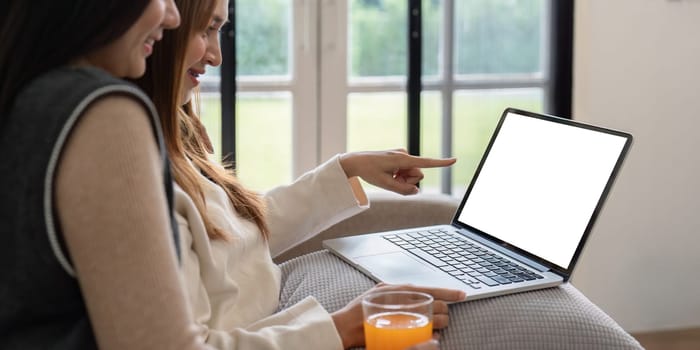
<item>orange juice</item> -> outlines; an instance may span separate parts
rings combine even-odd
[[[386,312],[372,315],[364,322],[364,327],[366,343],[366,350],[403,350],[410,346],[430,340],[432,337],[432,322],[427,316],[415,313],[405,312]]]

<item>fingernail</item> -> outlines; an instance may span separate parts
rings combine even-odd
[[[466,293],[463,291],[459,293],[459,300],[463,301],[467,299],[467,297]]]

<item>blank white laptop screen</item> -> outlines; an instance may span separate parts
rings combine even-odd
[[[510,112],[506,117],[464,205],[457,221],[470,226],[564,268],[568,266],[582,237],[626,142],[624,137],[579,127],[524,116]]]

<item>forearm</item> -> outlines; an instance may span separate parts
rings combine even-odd
[[[290,308],[265,318],[245,328],[238,328],[228,331],[210,329],[207,333],[207,343],[218,349],[232,350],[241,349],[272,350],[282,349],[286,350],[305,349],[333,349],[340,350],[342,343],[328,314],[315,299],[308,297]]]
[[[273,256],[311,237],[326,228],[344,219],[354,215],[368,208],[368,201],[357,179],[348,180],[335,157],[301,177],[291,185],[278,187],[265,194],[265,199],[268,206],[267,220],[272,234],[270,245]]]

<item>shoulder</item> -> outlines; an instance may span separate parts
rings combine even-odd
[[[163,150],[161,129],[155,108],[149,98],[136,86],[124,80],[114,77],[102,70],[92,67],[64,67],[47,73],[32,84],[32,88],[28,92],[28,96],[37,95],[36,101],[43,101],[45,107],[36,107],[45,111],[46,106],[50,106],[50,112],[43,116],[66,121],[57,125],[62,129],[59,141],[63,140],[78,130],[92,127],[95,136],[106,133],[117,133],[136,136],[145,135],[147,139],[156,139],[159,148]],[[45,113],[35,113],[40,115]]]
[[[86,104],[84,108],[79,114],[79,120],[75,122],[78,126],[77,130],[90,133],[95,136],[100,135],[106,136],[106,134],[117,135],[121,135],[122,141],[149,140],[153,145],[156,140],[151,132],[152,122],[148,109],[144,104],[130,96],[118,94],[107,94],[99,97],[93,100],[85,100]]]
[[[149,98],[137,87],[131,83],[121,79],[114,77],[99,69],[90,67],[66,69],[55,73],[60,76],[69,76],[68,80],[73,82],[78,95],[80,103],[77,108],[83,105],[90,107],[89,111],[93,111],[98,110],[103,113],[115,112],[124,116],[137,114],[142,115],[145,113],[155,118],[156,114],[155,108]]]
[[[130,96],[118,93],[102,95],[90,100],[85,100],[86,105],[82,113],[82,119],[103,120],[117,127],[134,123],[139,124],[150,124],[148,108],[140,101]]]
[[[149,139],[155,138],[160,148],[164,149],[162,142],[162,132],[155,107],[145,93],[133,84],[124,80],[117,78],[102,70],[94,67],[64,67],[51,72],[41,78],[46,82],[38,81],[35,86],[43,87],[49,103],[64,111],[58,113],[67,116],[67,122],[64,126],[65,131],[70,131],[77,122],[84,124],[88,120],[95,125],[107,125],[109,130],[132,132],[136,135],[147,135]]]

